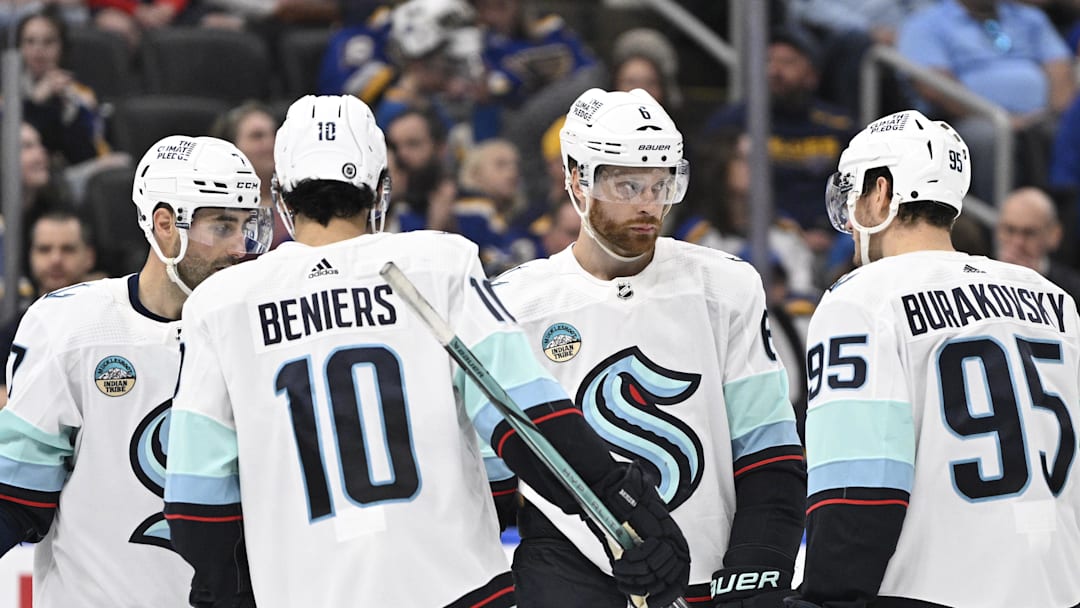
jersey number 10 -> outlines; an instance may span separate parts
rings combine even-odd
[[[356,505],[365,506],[383,502],[412,500],[420,487],[419,472],[416,462],[400,363],[395,353],[383,345],[366,345],[335,350],[326,360],[323,375],[328,394],[333,430],[345,496]],[[303,476],[307,491],[310,521],[335,514],[320,439],[310,356],[286,362],[280,369],[275,380],[276,391],[287,396]],[[391,472],[390,481],[378,482],[373,480],[365,429],[377,429],[380,424]],[[379,420],[364,420],[355,371],[359,367],[369,367],[373,375]]]

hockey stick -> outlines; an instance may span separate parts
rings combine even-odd
[[[393,262],[387,262],[379,273],[423,320],[437,340],[470,378],[474,380],[485,395],[541,462],[560,482],[581,507],[590,520],[608,535],[617,558],[623,551],[644,542],[628,524],[620,523],[541,432],[471,351],[454,333],[452,328],[444,321],[413,284]],[[635,606],[647,608],[647,598],[632,596]],[[679,608],[690,608],[683,598],[679,598],[670,605]]]

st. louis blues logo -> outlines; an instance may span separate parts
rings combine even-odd
[[[700,439],[687,424],[660,408],[681,403],[694,394],[700,383],[701,375],[674,371],[662,367],[650,360],[635,346],[620,351],[600,362],[582,381],[576,400],[587,420],[614,452],[631,459],[637,459],[659,480],[658,491],[670,509],[674,509],[692,494],[700,482],[704,466],[703,450]]]
[[[170,399],[157,407],[142,420],[133,435],[129,448],[130,464],[136,476],[144,486],[159,497],[164,497],[166,457],[165,442],[168,432],[169,415],[172,401]],[[168,525],[162,512],[158,511],[150,516],[140,524],[129,539],[131,543],[155,545],[172,550]]]

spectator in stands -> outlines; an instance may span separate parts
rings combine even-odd
[[[28,228],[36,218],[47,212],[72,206],[65,186],[62,180],[52,174],[47,151],[43,145],[39,133],[31,124],[23,122],[20,134],[20,162],[22,185],[23,211],[23,225]],[[24,237],[28,235],[28,230],[24,229]]]
[[[565,249],[577,240],[581,227],[581,219],[567,196],[563,201],[546,217],[546,221],[534,222],[530,229],[537,236],[540,246],[536,257],[549,257]]]
[[[83,162],[107,153],[108,147],[104,139],[103,124],[97,110],[97,100],[92,90],[76,81],[74,75],[61,67],[68,47],[67,26],[60,15],[58,7],[54,5],[26,16],[19,22],[16,33],[17,43],[25,70],[22,85],[24,119],[37,129],[47,150],[52,154],[60,157],[69,165]]]
[[[409,108],[431,108],[449,130],[456,121],[438,97],[447,92],[457,72],[461,59],[454,52],[457,32],[471,23],[474,13],[464,0],[409,0],[392,11],[387,52],[400,71],[396,81],[386,92],[375,110],[376,122],[384,130],[394,117]]]
[[[41,215],[31,226],[28,251],[30,279],[33,286],[33,297],[23,298],[15,316],[0,327],[0,369],[5,369],[12,343],[20,320],[33,299],[57,290],[86,280],[95,263],[95,253],[88,227],[72,210],[58,210]],[[7,395],[5,380],[0,376],[0,407],[7,403]]]
[[[528,14],[521,0],[472,0],[476,8],[477,21],[486,28],[484,44],[484,60],[489,71],[486,82],[486,93],[503,105],[519,106],[527,97],[553,83],[568,77],[577,70],[594,65],[597,61],[557,14],[534,18]]]
[[[346,20],[342,28],[331,37],[323,57],[318,84],[318,92],[322,95],[355,95],[372,107],[376,107],[386,89],[397,76],[396,68],[386,52],[391,26],[391,11],[389,7],[380,7],[372,14],[356,21]]]
[[[1027,267],[1038,272],[1070,294],[1074,300],[1080,301],[1080,273],[1050,257],[1059,247],[1062,237],[1062,230],[1054,203],[1046,193],[1036,188],[1024,187],[1014,191],[1002,202],[995,232],[996,256],[999,260]]]
[[[751,143],[748,135],[741,134],[717,138],[707,147],[701,150],[690,185],[691,191],[672,219],[674,237],[686,241],[744,256],[748,254],[748,238],[751,226],[749,205],[750,171],[748,156]],[[768,234],[771,253],[784,271],[787,286],[793,299],[815,300],[821,289],[815,285],[813,277],[813,256],[807,245],[797,224],[789,219],[781,217],[771,226]]]
[[[822,200],[821,186],[832,172],[841,152],[853,135],[854,121],[846,111],[823,101],[816,96],[822,58],[820,46],[809,32],[794,26],[773,30],[768,47],[767,75],[771,101],[772,132],[768,145],[773,174],[773,198],[778,215],[796,221],[802,229],[808,245],[816,253],[827,251],[834,239],[835,231],[831,228]],[[711,136],[734,136],[746,131],[747,104],[740,102],[720,110],[709,119],[705,130]],[[792,287],[798,283],[792,273]]]
[[[392,118],[385,131],[388,149],[391,157],[392,181],[392,208],[388,229],[395,231],[407,231],[425,229],[455,231],[452,208],[458,192],[446,162],[446,130],[441,120],[430,110],[410,108]]]
[[[191,15],[186,14],[190,0],[86,0],[92,14],[95,26],[103,30],[119,34],[126,40],[131,48],[136,48],[141,40],[142,35],[145,31],[158,29],[181,23],[190,23]]]
[[[648,28],[639,28],[625,31],[614,42],[612,54],[612,90],[629,91],[639,87],[647,92],[670,112],[681,107],[682,97],[677,81],[678,71],[678,57],[674,47],[666,37],[656,30]]]
[[[1080,96],[1077,96],[1061,117],[1052,147],[1049,174],[1049,187],[1065,212],[1067,239],[1071,243],[1080,232]]]
[[[248,101],[221,115],[212,127],[209,134],[233,143],[250,161],[261,182],[260,202],[263,206],[272,207],[274,203],[271,194],[271,186],[274,173],[274,145],[278,126],[278,121],[269,107],[258,101]],[[279,213],[273,213],[275,223],[273,240],[271,248],[275,248],[281,243],[291,239]]]
[[[1058,114],[1066,109],[1074,94],[1073,76],[1070,65],[1070,54],[1061,37],[1040,9],[1009,0],[944,0],[911,16],[901,27],[897,49],[911,60],[958,82],[979,96],[1003,107],[1012,117],[1012,129],[1022,136],[1018,159],[1028,182],[1039,182],[1048,165],[1046,158],[1050,134]],[[915,82],[915,90],[930,104],[937,115],[947,119],[969,145],[973,172],[971,193],[984,200],[992,200],[993,172],[993,126],[989,119],[973,114],[970,109],[951,101],[924,84]]]
[[[525,226],[517,221],[525,206],[520,177],[519,153],[509,141],[498,139],[489,139],[477,145],[467,153],[458,174],[459,194],[453,211],[458,233],[468,238],[479,246],[481,259],[487,274],[491,276],[536,257],[538,247]]]

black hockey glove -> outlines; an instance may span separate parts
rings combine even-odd
[[[736,567],[723,569],[713,573],[711,587],[714,608],[785,608],[785,598],[796,594],[791,588],[793,573],[775,568],[753,567]]]
[[[614,577],[618,588],[627,595],[647,596],[649,606],[659,607],[668,605],[682,595],[688,583],[690,558],[688,546],[684,536],[668,512],[653,483],[637,463],[620,463],[592,488],[618,520],[627,523],[644,541],[641,545],[625,550],[620,558],[611,562]]]

